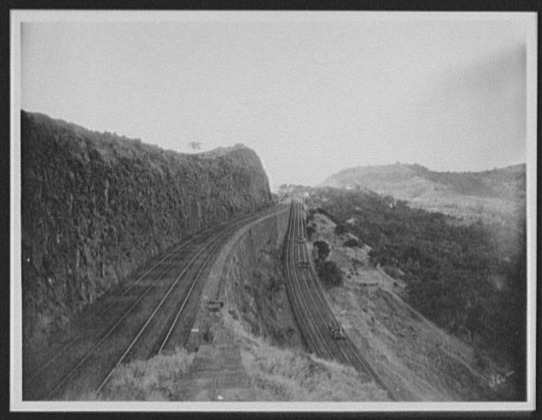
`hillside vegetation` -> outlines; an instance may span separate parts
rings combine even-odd
[[[396,164],[392,165],[359,167],[346,169],[326,179],[321,185],[344,187],[348,185],[360,185],[374,190],[379,183],[392,182],[414,181],[421,179],[426,180],[426,188],[449,189],[458,194],[507,199],[514,199],[525,196],[526,169],[525,164],[520,164],[502,168],[478,172],[436,172],[417,164],[410,165],[406,164]]]
[[[364,378],[351,367],[318,358],[299,351],[273,346],[267,341],[244,330],[239,321],[229,319],[228,324],[235,334],[235,342],[240,346],[242,358],[251,387],[234,400],[287,402],[306,401],[346,401],[350,402],[369,401],[388,401],[386,392]],[[188,374],[196,353],[188,354],[182,349],[178,349],[174,354],[158,355],[147,361],[138,361],[119,366],[115,371],[110,381],[100,396],[100,400],[117,401],[121,400],[136,401],[175,401],[194,400],[185,396],[196,392]],[[200,393],[196,399],[206,401],[210,400]],[[223,388],[221,393],[229,391]]]
[[[483,369],[485,353],[510,367],[515,372],[516,392],[515,398],[524,398],[526,331],[526,280],[525,217],[517,219],[514,223],[484,223],[480,221],[469,225],[455,223],[453,219],[443,214],[410,208],[404,201],[399,201],[370,192],[327,188],[313,191],[309,203],[336,223],[338,232],[355,234],[359,239],[360,246],[367,244],[371,249],[369,256],[372,264],[383,267],[387,273],[405,283],[404,297],[412,306],[438,325],[473,345],[478,352],[478,360]]]
[[[267,206],[271,201],[268,179],[255,152],[241,145],[214,153],[185,155],[165,150],[114,134],[94,132],[70,123],[23,111],[21,115],[22,183],[22,270],[24,333],[26,339],[35,338],[49,326],[58,326],[153,256],[202,229]]]
[[[368,189],[383,195],[390,195],[397,199],[407,200],[411,206],[439,212],[462,218],[469,222],[481,218],[488,222],[505,221],[516,218],[524,209],[526,180],[526,165],[522,164],[480,172],[440,172],[432,171],[420,165],[395,164],[395,165],[356,167],[343,170],[325,180],[321,185],[339,188],[360,189]]]

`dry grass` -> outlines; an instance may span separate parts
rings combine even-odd
[[[259,346],[252,349],[251,355],[247,357],[249,374],[253,379],[255,386],[274,400],[283,401],[384,401],[388,400],[386,393],[372,382],[363,382],[360,376],[353,368],[316,358],[304,353],[293,352],[289,350],[279,350],[270,346]]]
[[[259,399],[277,401],[388,401],[387,393],[381,389],[373,382],[368,382],[353,368],[329,361],[323,360],[308,354],[297,351],[275,347],[261,338],[253,336],[244,329],[241,323],[226,315],[225,324],[233,331],[240,346],[244,365]]]
[[[189,367],[194,357],[194,353],[188,354],[186,350],[177,348],[174,354],[166,355],[159,355],[147,361],[135,361],[117,368],[101,395],[101,399],[105,400],[142,401],[157,401],[178,400],[177,389],[177,383],[185,378]]]
[[[388,401],[387,393],[373,382],[369,382],[354,369],[334,362],[323,360],[303,352],[275,347],[267,341],[246,331],[241,322],[234,319],[228,313],[224,314],[225,327],[231,331],[240,347],[243,364],[251,381],[250,397],[256,401]],[[184,382],[188,381],[187,373],[196,353],[188,353],[183,349],[177,349],[174,354],[157,356],[147,361],[137,361],[118,367],[100,396],[100,400],[113,401],[177,401],[182,400],[181,392]]]

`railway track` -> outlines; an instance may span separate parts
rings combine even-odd
[[[357,370],[372,377],[382,388],[387,390],[391,400],[397,399],[392,390],[387,387],[375,371],[364,359],[348,335],[344,332],[344,339],[338,340],[331,336],[329,324],[340,325],[334,315],[318,281],[311,257],[304,242],[298,242],[298,238],[305,238],[304,218],[302,214],[302,205],[294,200],[291,205],[291,211],[285,247],[285,272],[287,280],[287,290],[293,306],[295,315],[310,350],[319,356],[352,366]],[[302,260],[310,264],[305,267],[300,267]]]
[[[294,205],[295,201],[292,201],[288,228],[286,236],[285,251],[285,274],[287,291],[291,301],[293,310],[308,347],[309,351],[314,353],[323,358],[333,358],[328,345],[322,336],[320,331],[315,323],[303,292],[296,263],[298,264],[300,260],[295,258],[295,253],[296,223]]]
[[[42,358],[34,369],[27,369],[23,375],[23,396],[24,400],[79,399],[86,397],[96,397],[109,380],[115,368],[122,363],[137,359],[146,359],[159,352],[184,345],[189,335],[195,317],[206,275],[219,250],[232,234],[243,225],[263,216],[276,212],[282,207],[274,207],[260,212],[208,230],[174,247],[131,280],[124,283],[100,300],[90,313],[79,322],[80,331],[68,337],[64,343]]]
[[[150,268],[146,267],[142,274],[137,274],[134,278],[122,283],[98,300],[94,305],[93,309],[98,311],[95,318],[104,318],[114,306],[119,304],[120,299],[124,297],[139,284],[154,270],[161,270],[166,269],[176,258],[179,259],[184,257],[189,246],[194,243],[197,237],[203,235],[203,232],[195,237],[187,239],[166,252],[158,261],[150,264]],[[69,335],[62,345],[50,350],[48,354],[42,355],[41,360],[33,363],[40,367],[36,370],[24,372],[25,381],[31,383],[42,375],[45,370],[47,369],[71,347],[86,337],[80,334]],[[90,319],[84,319],[83,323],[88,325],[81,325],[82,329],[89,326]],[[165,271],[157,276],[158,280]]]

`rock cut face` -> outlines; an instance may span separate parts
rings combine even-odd
[[[220,153],[184,154],[168,151],[114,134],[94,132],[76,125],[42,115],[21,111],[21,172],[23,323],[25,336],[33,335],[46,326],[60,324],[150,258],[197,231],[268,206],[272,200],[267,176],[256,153],[242,145],[221,149]]]

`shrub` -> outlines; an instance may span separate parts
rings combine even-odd
[[[315,232],[315,228],[314,225],[310,224],[312,225],[308,225],[306,230],[307,232],[307,236],[309,240],[310,240],[312,236]]]
[[[327,242],[320,240],[314,242],[314,246],[317,248],[318,252],[318,259],[323,260],[324,260],[329,256],[330,252],[330,248]]]
[[[368,254],[369,258],[369,261],[371,265],[376,266],[380,263],[380,257],[378,253],[373,249],[371,249]]]
[[[320,207],[315,209],[315,212],[318,213],[322,214],[329,218],[333,223],[338,224],[340,223],[339,219],[333,214],[327,210],[323,208]]]
[[[340,235],[348,232],[347,228],[344,224],[340,223],[336,225],[335,230],[335,234]]]
[[[320,279],[325,285],[330,287],[334,287],[342,285],[343,280],[343,276],[342,272],[338,266],[334,261],[326,261],[318,265],[318,274]]]
[[[353,238],[351,238],[346,241],[345,241],[343,245],[346,247],[351,247],[351,248],[355,247],[359,247],[360,245],[359,241]]]

